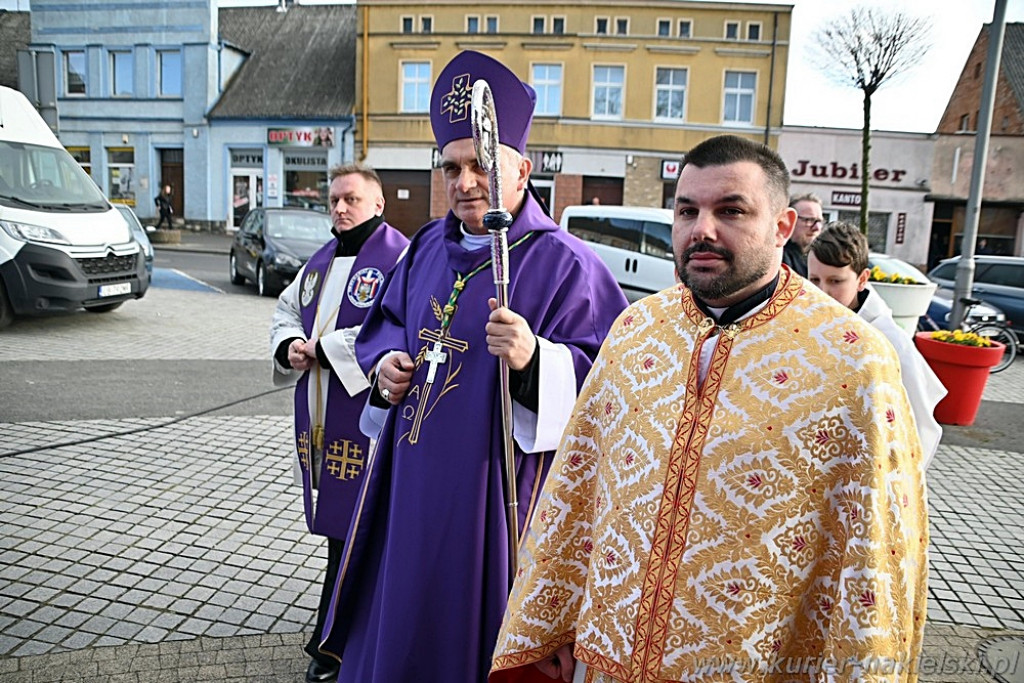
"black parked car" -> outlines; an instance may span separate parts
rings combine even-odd
[[[1018,257],[987,255],[975,255],[975,269],[972,296],[1000,309],[1005,313],[1006,321],[1018,335],[1024,334],[1024,258]],[[942,288],[951,291],[955,290],[956,270],[960,257],[956,256],[942,261],[928,273],[928,277]]]
[[[264,207],[251,210],[246,216],[232,243],[230,257],[230,276],[232,284],[242,284],[247,280],[254,282],[260,296],[277,296],[296,276],[299,270],[312,255],[332,237],[330,215],[319,211],[285,207]]]

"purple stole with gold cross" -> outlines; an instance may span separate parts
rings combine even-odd
[[[366,402],[367,389],[351,397],[334,371],[328,374],[328,391],[322,432],[313,428],[309,403],[310,372],[305,372],[298,381],[295,392],[295,429],[296,449],[302,474],[306,523],[310,532],[340,540],[346,537],[369,448],[369,439],[359,431],[359,417]],[[384,223],[365,242],[357,255],[344,290],[334,329],[353,327],[362,323],[383,283],[385,276],[409,242],[399,231]],[[307,339],[313,336],[323,286],[336,252],[336,238],[317,251],[307,263],[300,286],[300,310],[303,328]],[[321,448],[322,452],[316,504],[312,502],[313,479],[311,469],[314,462],[314,450]],[[329,312],[333,307],[332,302],[323,307]]]

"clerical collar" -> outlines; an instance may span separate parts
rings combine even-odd
[[[339,233],[334,233],[338,238],[338,243],[335,253],[335,257],[356,256],[364,243],[383,221],[383,216],[378,215],[373,217],[349,230]]]
[[[469,232],[463,221],[460,225],[460,230],[462,237],[459,244],[468,251],[475,251],[482,248],[489,247],[493,238],[488,234],[479,235]]]
[[[768,300],[775,291],[779,281],[779,273],[771,282],[745,299],[724,309],[711,307],[694,295],[694,301],[699,309],[713,319],[721,327],[734,323]]]

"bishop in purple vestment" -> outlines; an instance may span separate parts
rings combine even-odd
[[[532,164],[524,155],[535,99],[534,91],[500,63],[477,52],[462,52],[445,67],[434,86],[430,109],[450,208],[448,215],[421,228],[375,301],[355,344],[358,361],[375,382],[361,425],[370,433],[383,423],[377,447],[369,461],[347,542],[321,649],[341,659],[340,682],[484,682],[510,587],[508,537],[503,469],[504,450],[498,358],[508,362],[513,409],[519,528],[524,530],[577,393],[610,326],[627,302],[612,276],[587,245],[561,229],[547,216],[528,183]],[[470,129],[469,94],[478,77],[489,82],[497,107],[504,205],[515,218],[508,232],[510,281],[507,308],[496,308],[490,262],[490,238],[481,221],[489,206],[489,185],[476,160]]]

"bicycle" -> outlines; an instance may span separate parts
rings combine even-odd
[[[1018,352],[1019,340],[1015,332],[1004,322],[997,320],[982,320],[975,322],[970,322],[970,312],[974,307],[984,303],[978,299],[964,297],[959,300],[965,305],[963,321],[960,327],[964,332],[970,332],[997,342],[1004,344],[1004,353],[1001,361],[990,369],[991,373],[1000,372],[1013,364]],[[919,331],[935,331],[943,329],[927,313],[919,320],[918,327]]]

